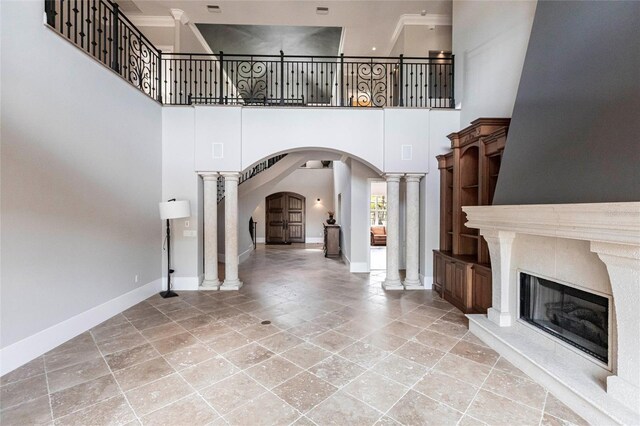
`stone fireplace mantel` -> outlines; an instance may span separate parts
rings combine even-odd
[[[486,315],[470,315],[470,329],[506,357],[512,359],[526,372],[544,378],[545,384],[556,391],[565,402],[595,419],[619,423],[640,422],[640,202],[618,203],[537,205],[477,206],[462,207],[468,218],[467,227],[478,228],[488,244],[492,265],[492,306]],[[523,241],[529,238],[539,243],[527,246],[530,256],[545,258],[548,265],[541,264],[547,275],[558,267],[558,260],[547,253],[562,241],[563,254],[562,277],[570,282],[581,282],[579,267],[603,261],[601,281],[609,280],[614,313],[613,333],[616,337],[611,349],[613,358],[606,379],[606,392],[598,377],[590,377],[589,366],[578,371],[580,363],[568,363],[560,368],[551,361],[553,353],[544,354],[545,344],[536,345],[536,340],[521,339],[518,330],[517,274],[524,249],[520,249],[519,257],[512,254],[519,238]],[[576,269],[575,275],[571,277],[571,268]],[[551,353],[559,350],[546,347]],[[567,249],[575,246],[581,249]]]

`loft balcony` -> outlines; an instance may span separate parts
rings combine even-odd
[[[119,75],[151,98],[165,105],[191,105],[195,104],[216,105],[320,107],[369,107],[454,108],[454,58],[411,57],[319,56],[289,55],[281,51],[279,55],[217,53],[213,54],[164,53],[153,45],[131,21],[120,11],[118,5],[108,0],[45,0],[45,18],[49,27]]]

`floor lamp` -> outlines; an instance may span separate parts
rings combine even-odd
[[[166,220],[166,231],[167,253],[167,266],[168,270],[167,277],[167,290],[159,293],[164,298],[175,297],[179,295],[171,290],[171,275],[174,271],[171,267],[171,255],[170,232],[170,220],[173,219],[186,218],[191,217],[189,201],[176,201],[176,199],[172,199],[165,202],[159,203],[160,216],[162,220]]]

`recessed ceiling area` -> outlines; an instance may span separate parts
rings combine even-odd
[[[337,27],[293,26],[255,25],[201,24],[195,24],[213,52],[221,52],[244,54],[257,54],[278,55],[281,49],[287,55],[335,56],[339,54],[340,41],[342,29]]]
[[[170,16],[170,9],[182,9],[189,18],[189,23],[208,24],[311,27],[335,27],[343,29],[343,43],[342,50],[345,55],[371,55],[373,46],[377,47],[375,55],[388,55],[393,47],[393,35],[400,19],[403,15],[424,16],[444,16],[450,18],[452,11],[452,0],[339,0],[320,1],[308,0],[283,0],[279,1],[263,0],[132,0],[140,9],[144,16]],[[210,13],[207,8],[208,4],[220,6],[220,13]],[[317,14],[317,7],[328,7],[328,14]],[[298,52],[302,50],[293,49]]]

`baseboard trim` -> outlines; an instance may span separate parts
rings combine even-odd
[[[350,272],[353,273],[366,273],[370,272],[367,262],[351,262],[350,265]]]
[[[264,244],[266,240],[265,237],[257,237],[256,239],[256,243],[260,244]]]
[[[181,290],[186,291],[198,290],[200,284],[202,280],[198,276],[194,277],[172,277],[172,289],[177,291]],[[163,277],[162,281],[163,289],[167,288],[166,287],[166,278]]]
[[[241,263],[242,263],[248,259],[253,251],[254,251],[253,245],[251,245],[248,249],[241,253],[239,256],[238,262]]]
[[[310,244],[319,244],[324,243],[324,238],[322,237],[306,237],[305,239],[305,243]]]
[[[23,365],[76,336],[83,333],[119,313],[161,291],[162,285],[162,278],[153,281],[63,321],[37,333],[23,339],[4,348],[0,349],[0,375],[3,375]]]
[[[429,290],[433,289],[433,277],[431,276],[426,276],[422,274],[419,274],[419,277],[420,281],[424,287],[424,288]]]

